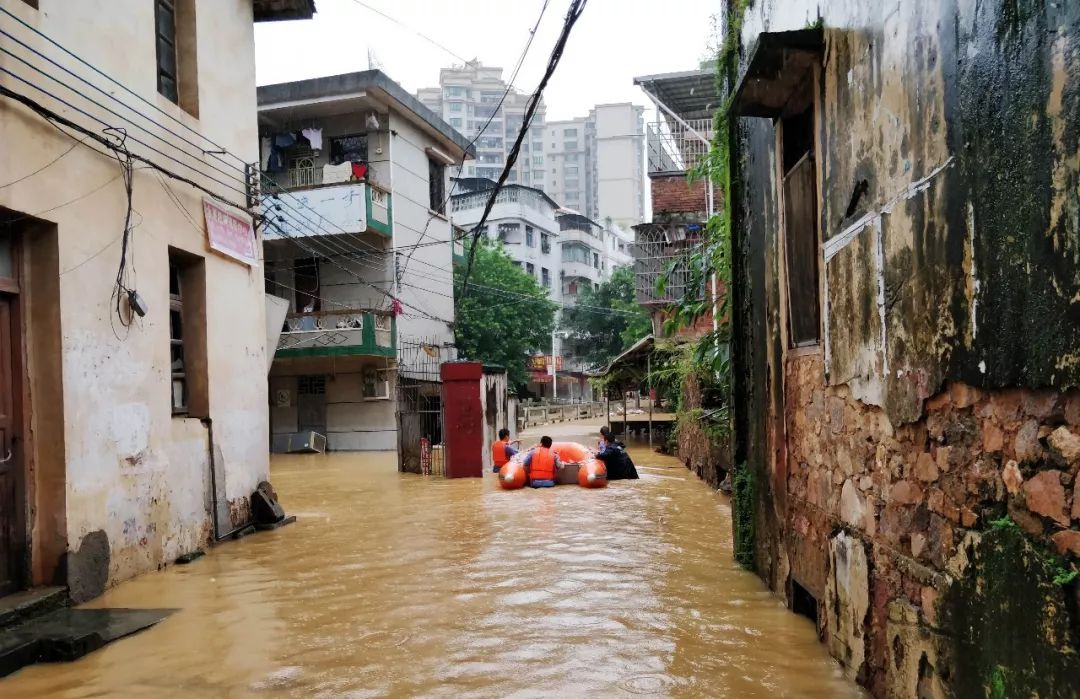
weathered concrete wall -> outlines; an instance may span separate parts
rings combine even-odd
[[[175,418],[170,412],[169,248],[185,251],[204,260],[207,298],[206,321],[208,397],[216,444],[224,457],[225,493],[239,517],[246,511],[248,495],[268,474],[264,300],[261,272],[209,251],[203,223],[201,192],[171,181],[169,194],[151,171],[137,169],[134,176],[134,244],[128,252],[133,284],[149,305],[149,314],[126,330],[117,323],[113,286],[117,271],[126,204],[117,161],[71,139],[27,109],[0,98],[0,180],[6,183],[42,170],[0,191],[0,205],[21,214],[34,214],[54,225],[33,234],[55,236],[57,253],[52,273],[58,280],[59,318],[34,307],[43,301],[32,284],[26,298],[33,322],[59,324],[59,358],[34,357],[40,367],[58,366],[62,384],[61,406],[63,427],[54,436],[46,424],[36,438],[54,440],[48,460],[63,459],[63,474],[49,470],[47,488],[61,488],[64,496],[37,500],[67,512],[37,510],[32,528],[53,539],[58,533],[42,529],[44,523],[63,524],[67,555],[65,581],[84,598],[99,593],[102,587],[174,560],[180,554],[205,545],[210,527],[208,434],[197,418]],[[199,118],[195,118],[156,93],[155,78],[154,9],[152,3],[125,0],[55,4],[36,10],[17,0],[0,0],[5,8],[120,81],[174,118],[205,134],[247,162],[257,159],[251,1],[198,2],[196,13],[199,72]],[[3,82],[98,131],[101,125],[41,95],[26,84]],[[2,57],[0,64],[42,86],[48,83],[12,58]],[[131,141],[130,147],[204,183],[209,181]],[[57,49],[24,29],[18,36],[45,55],[58,55]],[[36,582],[46,583],[56,561],[35,561]],[[167,145],[128,125],[129,134],[170,153]],[[30,376],[30,406],[42,395],[42,377]],[[145,112],[152,109],[114,87],[113,93]],[[214,158],[197,156],[187,162],[207,172]],[[71,67],[106,88],[103,79],[70,60]],[[92,106],[89,110],[110,124],[120,119]],[[158,136],[175,141],[162,127],[149,126]],[[182,129],[166,117],[154,112],[157,122]],[[243,195],[220,188],[234,202]],[[107,102],[107,98],[85,86],[81,89]],[[33,348],[48,348],[50,343],[33,341]],[[30,445],[39,458],[45,458],[43,449]],[[131,113],[110,101],[117,113]]]
[[[1074,3],[949,1],[882,4],[861,1],[757,0],[747,12],[742,41],[749,46],[759,34],[823,25],[824,45],[816,94],[822,330],[820,347],[788,350],[785,286],[777,208],[775,134],[768,119],[738,121],[733,242],[736,461],[756,474],[755,565],[769,585],[794,597],[797,585],[817,599],[822,637],[849,675],[882,696],[1075,696],[1078,623],[1075,583],[1053,583],[1080,561],[1078,348],[1080,344],[1080,77],[1074,69],[1080,50],[1080,7]],[[1009,634],[994,628],[994,617],[1009,618]]]

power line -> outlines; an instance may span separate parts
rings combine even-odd
[[[571,0],[562,31],[551,53],[547,68],[539,84],[529,100],[523,119],[523,123],[513,146],[507,157],[507,161],[493,190],[480,219],[473,231],[473,239],[466,268],[463,276],[461,297],[463,301],[468,295],[468,280],[472,270],[481,230],[494,205],[499,191],[505,183],[519,155],[521,146],[545,88],[558,65],[572,29],[584,9],[587,0]]]
[[[0,6],[0,12],[7,16],[28,30],[42,38],[65,54],[72,58],[115,85],[124,91],[214,147],[220,153],[230,155],[242,165],[247,166],[246,162],[228,151],[223,147],[200,133],[187,124],[148,100],[88,62],[47,35],[4,8]]]
[[[0,185],[0,190],[12,186],[28,179],[40,173],[66,156],[79,145],[85,142],[86,136],[82,139],[77,141],[59,155],[37,169],[23,176],[2,185]]]
[[[462,157],[458,164],[458,178],[452,179],[450,190],[443,202],[442,207],[444,211],[451,200],[457,187],[457,179],[461,177],[466,155],[486,131],[503,105],[507,97],[513,89],[513,84],[516,79],[533,42],[537,31],[549,4],[550,0],[544,0],[538,18],[529,33],[529,37],[519,57],[504,91],[494,108],[482,127],[478,129],[476,133],[463,153]],[[406,271],[416,249],[427,235],[428,228],[435,218],[435,214],[430,214],[421,234],[406,260],[402,275]]]
[[[464,63],[469,61],[458,54],[424,33],[385,13],[361,0],[352,0],[358,5],[363,7],[397,25],[407,29],[431,44],[444,51],[448,54]]]

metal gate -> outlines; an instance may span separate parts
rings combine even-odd
[[[440,368],[445,350],[433,342],[403,340],[399,338],[398,349],[399,356],[397,390],[398,462],[400,471],[422,474],[444,475],[443,417],[442,413]]]

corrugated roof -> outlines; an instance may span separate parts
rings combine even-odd
[[[700,118],[711,118],[719,105],[720,100],[715,69],[701,69],[696,70],[635,77],[634,84],[639,86],[660,100],[667,107],[685,119]]]

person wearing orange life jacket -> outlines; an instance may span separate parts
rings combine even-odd
[[[498,440],[492,443],[492,452],[493,472],[498,473],[501,467],[517,454],[518,450],[511,445],[515,443],[520,443],[520,440],[510,440],[510,431],[506,428],[501,428],[498,433]]]
[[[555,486],[555,473],[566,465],[575,465],[573,464],[563,464],[558,455],[552,448],[552,439],[548,436],[543,436],[538,447],[532,450],[525,456],[523,461],[529,480],[529,485],[534,488],[551,487]]]

